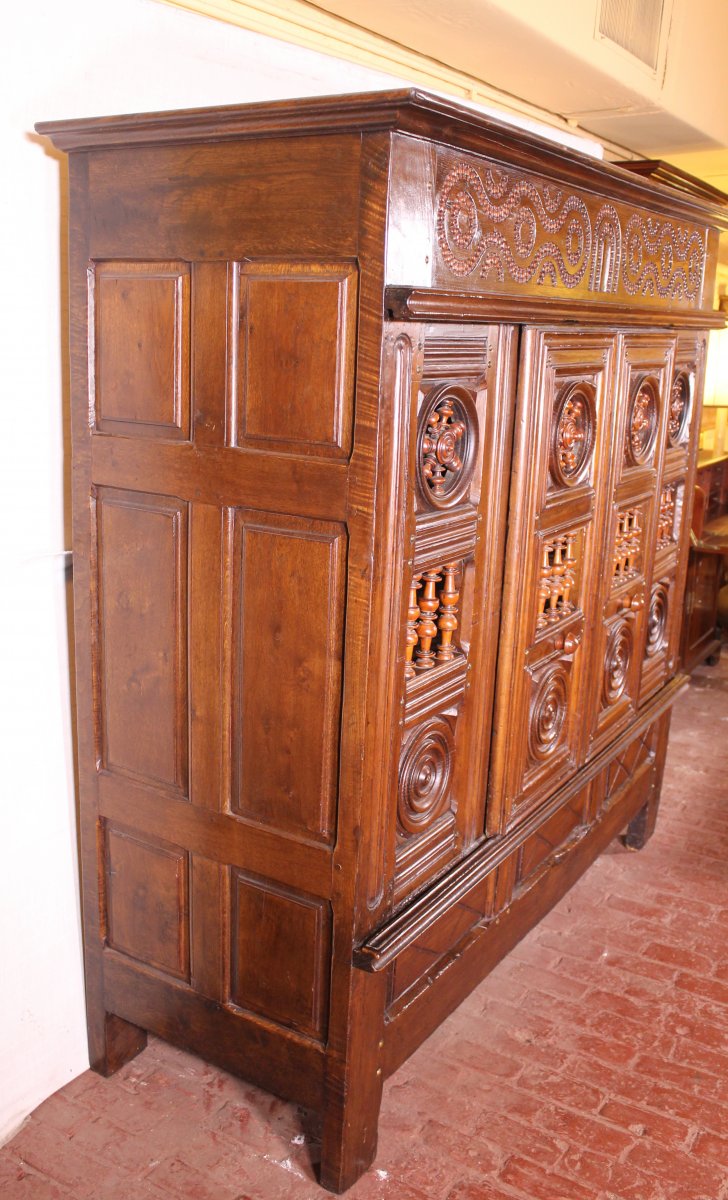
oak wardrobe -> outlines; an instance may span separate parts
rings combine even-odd
[[[712,312],[718,232],[727,217],[719,195],[654,163],[644,176],[582,156],[438,97],[405,91],[38,125],[69,157],[75,588],[84,919],[91,1063],[108,1074],[142,1048],[147,1029],[323,1114],[322,1185],[341,1192],[373,1162],[382,1083],[618,834],[639,847],[654,827],[673,699],[682,682],[678,654],[706,335],[721,319]]]

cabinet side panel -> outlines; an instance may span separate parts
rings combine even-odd
[[[328,1002],[328,970],[330,950],[330,906],[322,899],[233,870],[231,904],[231,1001],[240,1007],[256,1012],[319,1040],[324,1037]]]
[[[135,776],[185,792],[187,784],[187,642],[186,627],[187,505],[173,498],[123,491],[100,489],[98,497],[98,637],[97,676],[100,704],[100,736],[97,757],[103,769]]]
[[[185,979],[189,977],[188,856],[184,849],[164,843],[157,843],[110,826],[106,830],[107,920],[107,940],[110,947],[165,972]]]
[[[236,423],[236,445],[272,452],[346,458],[351,448],[356,287],[356,274],[353,264],[309,262],[261,263],[247,264],[241,269]]]
[[[190,400],[189,375],[190,276],[188,263],[140,263],[98,263],[91,275],[94,347],[93,401],[96,430],[138,437],[188,438],[189,434]]]
[[[234,526],[232,620],[233,641],[232,808],[234,813],[282,832],[328,841],[334,824],[340,718],[343,639],[345,535],[341,525],[236,510]]]

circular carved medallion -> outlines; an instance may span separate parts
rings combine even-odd
[[[422,404],[418,420],[417,447],[417,473],[420,493],[427,502],[438,508],[448,507],[458,502],[466,492],[472,476],[476,458],[478,421],[472,394],[465,387],[447,384],[430,390]]]
[[[555,404],[551,447],[550,470],[555,482],[561,486],[573,486],[583,478],[587,471],[592,458],[595,441],[596,412],[594,388],[585,382],[569,384],[559,393]]]
[[[637,382],[633,392],[628,414],[625,448],[626,459],[633,465],[645,465],[651,458],[655,445],[659,415],[659,387],[656,379],[646,376]]]
[[[691,405],[691,386],[689,374],[684,370],[679,370],[675,375],[672,382],[668,423],[668,438],[671,446],[677,446],[685,440],[689,421]]]
[[[649,611],[647,621],[647,635],[645,651],[646,657],[652,657],[660,651],[664,646],[666,638],[668,609],[668,592],[662,584],[656,584],[652,590]]]
[[[544,675],[537,687],[531,705],[529,732],[529,749],[532,758],[538,761],[546,760],[557,747],[564,727],[567,710],[569,679],[563,666],[555,666]]]
[[[406,833],[419,833],[429,827],[445,808],[451,780],[454,743],[451,725],[444,717],[437,717],[415,729],[406,742],[401,755],[399,772],[398,815],[400,825]]]
[[[607,705],[614,705],[623,694],[627,685],[633,647],[633,637],[631,625],[626,621],[621,621],[613,627],[607,641],[604,669],[604,699]]]

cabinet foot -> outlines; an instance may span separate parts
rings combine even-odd
[[[327,1066],[323,1119],[320,1185],[336,1194],[347,1191],[371,1165],[376,1155],[383,1077],[382,1062],[386,973],[370,974],[355,970],[351,978],[347,1018],[348,1042],[329,1058]]]
[[[659,804],[659,794],[654,794],[641,808],[629,824],[623,836],[623,843],[629,850],[639,850],[643,848],[654,832]]]
[[[146,1047],[147,1041],[147,1032],[113,1014],[104,1013],[96,1028],[89,1021],[89,1043],[91,1066],[93,1070],[105,1077],[111,1076]]]

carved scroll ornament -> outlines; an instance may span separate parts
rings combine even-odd
[[[617,293],[621,287],[628,296],[694,307],[701,301],[706,255],[704,232],[697,226],[678,223],[623,204],[601,203],[588,191],[566,191],[539,177],[525,177],[494,164],[460,161],[450,167],[440,187],[435,217],[437,242],[444,267],[459,280],[477,274],[494,285],[514,285],[524,288],[561,287],[581,295]]]

